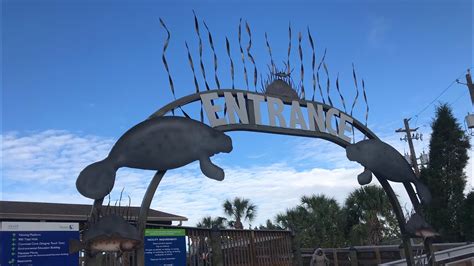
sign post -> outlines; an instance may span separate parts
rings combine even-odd
[[[145,266],[179,266],[186,265],[186,254],[185,233],[185,229],[145,229],[145,249]]]
[[[78,265],[79,261],[78,254],[69,255],[69,239],[79,239],[79,223],[60,223],[38,222],[1,222],[0,235],[0,265],[32,265],[39,266],[62,265]]]

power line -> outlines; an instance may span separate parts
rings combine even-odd
[[[463,71],[460,75],[449,84],[446,88],[442,90],[436,98],[435,98],[427,105],[420,111],[413,117],[419,118],[417,117],[424,112],[429,107],[439,99],[447,90],[455,84],[456,84],[458,79],[462,77],[466,72],[467,71]],[[471,69],[470,67],[469,69]]]

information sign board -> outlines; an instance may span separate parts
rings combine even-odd
[[[145,234],[145,266],[182,266],[186,265],[186,256],[185,233],[185,229],[146,229]]]
[[[0,265],[8,266],[11,265],[27,265],[40,266],[63,265],[78,265],[79,261],[78,254],[69,255],[69,239],[79,239],[79,227],[78,223],[60,223],[38,222],[0,222]]]

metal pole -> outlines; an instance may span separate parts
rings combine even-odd
[[[414,148],[412,136],[411,137],[411,132],[416,132],[418,128],[412,129],[410,129],[409,124],[409,120],[411,119],[404,119],[404,123],[405,129],[399,129],[394,132],[401,133],[405,133],[406,135],[406,140],[408,141],[410,152],[410,157],[411,163],[415,173],[416,177],[420,178],[420,170],[417,163],[415,150]],[[420,203],[416,197],[416,194],[413,188],[409,182],[405,183],[404,184],[404,185],[409,195],[411,201],[414,207],[416,212],[421,214],[422,216],[423,214],[422,209]]]
[[[406,135],[406,140],[408,141],[410,152],[410,160],[413,168],[417,177],[421,176],[420,175],[420,171],[417,162],[416,155],[411,134],[411,132],[415,132],[419,129],[418,128],[412,129],[410,129],[409,124],[409,120],[411,119],[404,119],[404,125],[405,129],[401,129],[401,128],[395,131],[395,132],[400,133],[405,133]]]
[[[466,84],[468,87],[470,93],[471,99],[471,101],[474,107],[474,85],[472,81],[472,78],[470,73],[470,69],[467,70],[466,79]]]
[[[407,266],[411,266],[415,265],[414,263],[414,259],[412,250],[412,246],[408,235],[405,228],[406,223],[403,214],[403,212],[397,199],[396,195],[387,180],[382,178],[377,178],[379,182],[382,186],[387,194],[388,197],[391,204],[399,225],[403,243],[404,252],[406,259]]]
[[[139,213],[138,220],[137,224],[139,232],[140,232],[142,241],[144,241],[144,235],[146,227],[146,223],[151,203],[157,188],[163,177],[166,171],[157,171],[157,172],[152,179],[143,198]],[[142,266],[145,264],[144,253],[144,242],[137,251],[137,265]]]

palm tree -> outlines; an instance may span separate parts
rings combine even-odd
[[[294,208],[288,209],[283,213],[277,214],[275,219],[278,224],[281,228],[293,231],[300,231],[305,227],[305,223],[307,216],[307,212],[300,206],[298,206]]]
[[[340,206],[335,199],[327,197],[323,195],[313,195],[311,196],[303,196],[301,199],[301,204],[276,216],[276,221],[284,228],[295,232],[296,236],[302,247],[333,247],[342,246],[344,241],[342,231],[342,214]]]
[[[243,229],[242,221],[248,220],[249,222],[253,221],[256,215],[256,205],[252,204],[249,199],[242,198],[236,197],[233,201],[227,200],[224,202],[223,206],[225,214],[230,218],[234,220],[228,222],[232,226],[236,229]]]
[[[283,230],[283,228],[279,225],[274,223],[269,219],[267,219],[265,225],[261,225],[259,226],[259,230]]]
[[[302,247],[336,247],[344,245],[343,226],[343,218],[341,208],[335,199],[321,195],[301,196],[301,204],[297,206],[277,215],[275,220],[280,227],[293,231],[295,234],[297,241],[299,241]]]
[[[359,188],[352,192],[348,197],[345,202],[344,210],[346,218],[346,226],[345,230],[353,245],[366,245],[364,244],[375,245],[380,244],[382,240],[397,237],[399,234],[395,216],[393,212],[388,198],[382,187],[373,185]]]
[[[219,217],[213,218],[210,216],[205,216],[207,217],[203,217],[200,222],[197,223],[196,227],[205,228],[212,228],[225,229],[226,227],[226,223],[227,219],[223,217]]]
[[[303,196],[301,199],[301,207],[303,207],[307,213],[307,218],[308,222],[307,225],[308,233],[313,236],[310,243],[315,246],[320,246],[334,247],[342,244],[344,238],[341,231],[343,218],[341,208],[335,199],[327,197],[321,194],[317,195],[313,195],[311,196]]]

